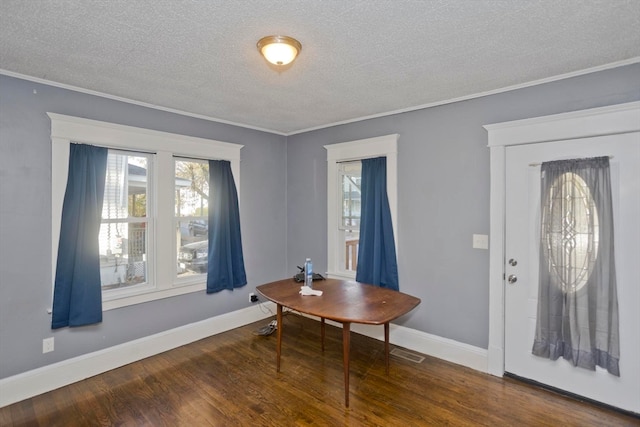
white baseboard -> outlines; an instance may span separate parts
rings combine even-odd
[[[42,367],[0,380],[0,408],[67,385],[131,363],[196,341],[214,335],[272,316],[275,312],[275,304],[264,303],[221,315],[125,343]]]
[[[467,344],[437,336],[413,329],[402,326],[397,326],[392,324],[390,327],[390,342],[396,345],[421,353],[454,363],[471,368],[478,371],[487,372],[487,350]]]
[[[196,341],[217,334],[272,316],[276,310],[275,304],[268,302],[218,316],[98,351],[39,368],[0,380],[0,408],[134,362]],[[392,344],[478,370],[487,373],[487,350],[482,349],[401,326],[391,324],[390,329],[390,340]],[[380,340],[384,340],[384,330],[382,326],[352,324],[351,331]],[[340,323],[328,321],[327,323],[340,327]]]
[[[487,350],[413,329],[398,325],[390,324],[389,343],[411,350],[484,372],[488,372],[488,354]],[[351,331],[379,340],[384,342],[384,330],[383,326],[352,324]],[[327,323],[338,327],[343,327],[339,322],[327,321]],[[316,316],[307,316],[318,320]]]

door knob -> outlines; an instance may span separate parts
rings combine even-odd
[[[517,260],[516,260],[512,258],[510,259],[509,259],[508,263],[512,266],[516,266],[517,264]]]
[[[512,274],[508,276],[508,282],[511,284],[513,284],[517,282],[517,276],[513,274]]]

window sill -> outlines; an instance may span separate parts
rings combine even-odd
[[[344,271],[340,272],[327,272],[327,278],[345,280],[355,280],[356,274],[355,272],[351,272]]]
[[[151,287],[147,287],[126,293],[122,292],[115,295],[110,295],[107,293],[103,293],[103,311],[105,311],[148,302],[195,292],[204,292],[206,289],[206,285],[203,281],[199,283],[184,285],[177,285],[173,287],[161,290]]]

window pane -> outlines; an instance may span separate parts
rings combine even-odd
[[[545,228],[546,236],[546,250],[551,271],[555,280],[564,292],[571,292],[581,289],[587,282],[592,271],[598,251],[599,241],[599,220],[593,195],[584,179],[575,173],[567,172],[559,177],[553,184],[550,190],[550,196],[548,202]]]
[[[357,267],[357,255],[359,242],[359,238],[361,195],[361,161],[355,161],[340,164],[341,189],[340,202],[341,209],[340,228],[342,232],[344,246],[342,250],[344,254],[344,266],[346,270],[356,271]]]
[[[342,183],[341,187],[342,191],[342,216],[341,225],[346,229],[358,229],[360,224],[361,183],[361,162],[356,162],[343,163],[341,177]]]
[[[100,230],[100,251],[101,281],[103,290],[119,288],[135,285],[147,282],[146,223],[102,223]]]
[[[147,242],[148,180],[147,170],[151,159],[144,155],[127,154],[109,150],[105,181],[105,192],[103,201],[102,222],[99,235],[99,247],[101,270],[101,282],[103,290],[125,287],[147,282]]]
[[[175,164],[176,186],[175,215],[179,217],[192,216],[206,217],[208,214],[209,182],[209,173],[208,162],[195,160],[186,160],[176,159]]]
[[[191,220],[189,221],[178,221],[178,252],[177,256],[178,266],[177,271],[178,277],[185,277],[196,274],[204,274],[207,272],[208,260],[208,240],[207,236],[208,230],[208,221],[204,220]]]
[[[208,263],[208,228],[209,170],[207,161],[191,159],[175,159],[175,166],[176,183],[175,194],[176,236],[177,246],[176,250],[177,264],[177,277],[185,277],[201,274],[206,274]]]
[[[102,219],[124,219],[130,217],[145,217],[147,213],[147,171],[149,159],[144,156],[129,155],[110,151],[107,160]]]

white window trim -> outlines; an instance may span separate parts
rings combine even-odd
[[[148,262],[150,285],[103,295],[103,311],[198,291],[204,291],[206,287],[206,277],[196,283],[182,284],[176,277],[176,262],[161,262],[173,258],[173,250],[176,246],[175,233],[158,233],[157,230],[172,230],[174,219],[174,156],[205,159],[218,159],[230,161],[238,193],[240,192],[240,152],[242,145],[98,121],[51,113],[47,113],[51,120],[52,162],[52,290],[55,276],[62,209],[67,179],[70,142],[78,142],[110,148],[155,153],[152,184],[155,196],[155,205],[150,207],[156,220],[153,229],[155,240],[154,252],[156,263]]]
[[[397,148],[398,134],[392,134],[383,136],[323,146],[327,151],[327,192],[328,222],[327,226],[328,250],[328,268],[327,275],[331,278],[355,279],[355,272],[346,270],[342,265],[338,246],[339,242],[339,232],[338,228],[340,212],[337,201],[340,189],[338,164],[342,162],[385,156],[387,160],[387,191],[397,254],[399,249],[398,244],[397,219]]]

